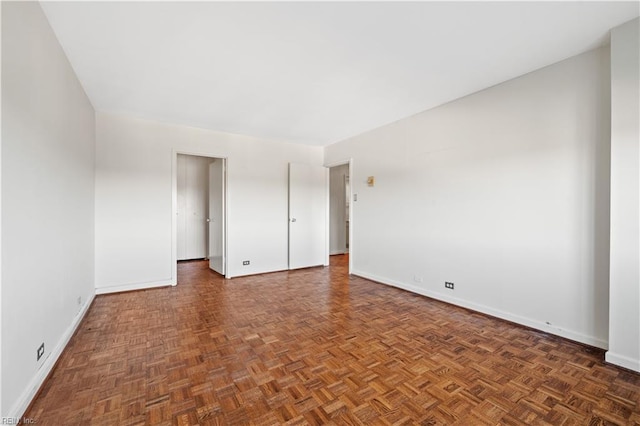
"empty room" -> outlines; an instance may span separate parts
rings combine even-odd
[[[640,425],[640,3],[636,1],[552,2],[111,2],[1,1],[0,278],[0,424],[55,425]]]

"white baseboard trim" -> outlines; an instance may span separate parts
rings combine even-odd
[[[633,371],[640,372],[640,360],[631,358],[626,356],[607,351],[605,355],[605,362],[616,365]]]
[[[454,297],[448,296],[412,285],[367,273],[359,270],[353,270],[351,274],[383,284],[388,285],[448,303],[492,316],[522,325],[588,345],[603,349],[608,349],[608,342],[602,339],[553,326],[547,324],[539,321],[500,310]]]
[[[171,286],[175,286],[177,284],[175,280],[169,279],[169,280],[141,283],[126,284],[122,285],[105,287],[96,288],[96,293],[97,295],[139,290]]]
[[[87,313],[95,297],[92,294],[77,314],[70,325],[61,337],[57,344],[44,361],[24,391],[20,396],[15,404],[9,411],[6,417],[21,419],[35,396],[55,365],[60,356],[83,319]]]
[[[279,268],[262,271],[254,271],[243,273],[236,274],[232,275],[230,274],[225,276],[225,278],[229,279],[233,278],[246,277],[260,275],[264,274],[268,274],[280,272],[285,272],[291,270],[286,267],[284,268]],[[319,266],[326,266],[324,265],[316,265]]]

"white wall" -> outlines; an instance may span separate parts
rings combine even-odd
[[[608,338],[609,100],[608,49],[602,48],[569,59],[423,113],[399,121],[326,148],[325,165],[347,158],[353,158],[351,182],[359,200],[353,203],[353,273],[600,347],[606,347]],[[375,187],[366,187],[366,176],[375,176]],[[444,281],[454,282],[455,290],[445,290]]]
[[[640,210],[639,206],[640,184],[640,136],[639,77],[640,73],[639,58],[639,18],[611,30],[611,208],[610,297],[609,350],[605,356],[608,361],[640,372]]]
[[[209,199],[209,165],[213,159],[199,156],[179,154],[177,160],[177,260],[198,259],[208,257],[208,225],[206,221],[208,217]]]
[[[97,113],[96,179],[96,285],[98,293],[171,283],[175,281],[172,270],[172,186],[172,162],[176,152],[195,154],[228,159],[227,165],[228,191],[228,253],[227,264],[230,277],[287,269],[288,185],[288,162],[322,164],[323,148],[275,142],[175,125],[164,124],[112,114]],[[242,266],[242,260],[250,260],[250,266]]]
[[[66,58],[37,2],[2,2],[2,9],[2,273],[2,416],[20,416],[71,335],[94,293],[94,157],[95,123],[94,111]],[[36,352],[42,341],[45,345],[45,356],[37,363]]]
[[[330,254],[339,254],[346,253],[347,249],[347,233],[346,222],[347,220],[345,179],[349,172],[349,164],[345,164],[336,166],[330,168],[330,223],[329,227],[330,243]]]

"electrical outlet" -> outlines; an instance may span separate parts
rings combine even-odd
[[[423,281],[423,277],[421,276],[414,275],[413,278],[414,282],[418,283],[422,283]]]
[[[37,361],[41,360],[40,359],[44,354],[44,341],[37,350]]]
[[[78,296],[77,300],[77,304],[79,307],[82,303],[82,299],[81,296]]]
[[[445,282],[445,288],[454,290],[454,283],[452,282]]]
[[[243,261],[242,265],[243,263],[243,267],[244,266],[250,265],[250,261],[248,260],[244,260],[246,261]]]

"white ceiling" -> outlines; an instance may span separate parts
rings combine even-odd
[[[327,145],[452,100],[607,43],[609,29],[638,16],[639,2],[494,2],[351,2],[220,3],[216,2],[42,2],[42,6],[60,42],[96,110],[125,113],[144,118],[266,138],[318,145]]]

